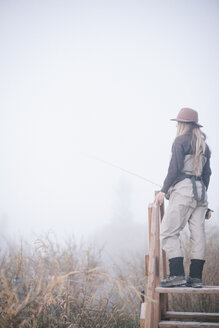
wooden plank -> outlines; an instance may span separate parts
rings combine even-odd
[[[159,207],[157,207],[154,217],[152,217],[152,220],[156,220],[156,225],[155,244],[155,287],[160,285],[160,231],[159,233],[160,228],[159,209]],[[160,319],[160,306],[159,302],[160,298],[160,294],[156,292],[154,294],[154,300],[157,302],[153,304],[153,326],[151,327],[155,327],[158,328],[158,326]]]
[[[166,279],[167,277],[167,268],[166,253],[162,248],[161,252],[162,260],[162,279]],[[164,294],[164,296],[160,298],[161,305],[161,318],[168,309],[168,294]],[[164,202],[160,207],[160,214],[161,222],[162,222],[164,215]]]
[[[219,327],[219,323],[200,322],[191,322],[173,321],[162,321],[159,323],[159,327],[162,328],[192,328],[203,327],[207,328],[208,326],[209,328],[216,327],[214,328]]]
[[[166,254],[164,250],[162,248],[162,263],[163,275],[163,279],[166,279],[167,278],[167,274],[166,259]],[[161,223],[164,216],[164,202],[160,207],[160,213]]]
[[[167,299],[168,295],[169,294],[164,294],[160,293],[159,296],[160,294],[160,319],[162,319],[166,318],[167,306],[168,304],[167,303],[168,297]]]
[[[219,319],[219,313],[213,313],[195,312],[179,312],[167,311],[165,314],[165,318],[185,319],[187,319],[191,318],[203,320],[218,321]]]
[[[158,286],[157,288],[156,286],[156,292],[161,293],[176,293],[195,294],[219,294],[219,286],[203,286],[203,288],[198,288],[182,287],[166,288]]]
[[[149,268],[148,270],[149,264],[149,255],[145,255],[145,272],[146,276],[148,276],[148,272]]]
[[[152,301],[154,297],[155,283],[155,250],[156,224],[156,220],[152,220],[152,217],[154,217],[153,212],[153,204],[150,204],[148,208],[148,212],[149,234],[149,256],[148,277],[148,285],[146,303],[146,307],[145,314],[146,312],[145,321],[145,328],[152,328],[153,326],[153,306]]]
[[[151,219],[155,219],[157,221],[156,224],[156,231],[155,250],[155,287],[159,286],[160,284],[160,214],[160,208],[159,206],[155,217]],[[158,327],[159,322],[161,318],[160,303],[160,295],[155,290],[154,298],[156,302],[153,306],[154,310],[153,314],[154,320],[153,318],[154,323],[154,327]]]
[[[156,278],[155,285],[158,286],[159,286],[160,282],[160,227],[159,212],[159,208],[156,213],[156,215],[154,219],[157,221],[156,224],[156,241],[155,248],[156,264],[156,275],[155,273]]]
[[[145,319],[140,319],[140,328],[144,328],[145,324]]]
[[[151,237],[151,224],[152,212],[153,204],[149,204],[148,209],[148,226],[149,242],[149,249],[150,251]]]
[[[149,264],[148,281],[148,285],[146,303],[146,313],[145,328],[157,328],[158,326],[159,325],[155,326],[153,320],[153,304],[155,289],[155,280],[156,258],[156,244],[157,226],[157,222],[156,218],[158,214],[158,207],[154,205],[152,205],[151,227],[151,236],[149,254]]]
[[[166,279],[167,277],[167,273],[166,258],[166,254],[164,250],[162,248],[162,275],[163,279]],[[168,311],[168,295],[169,294],[165,293],[163,298],[161,298],[161,302],[164,303],[160,305],[162,306],[161,312],[161,316],[164,315],[165,312]]]

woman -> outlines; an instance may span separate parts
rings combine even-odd
[[[169,269],[170,273],[167,279],[161,281],[161,287],[173,287],[177,286],[202,287],[202,273],[205,260],[206,245],[205,236],[205,217],[207,210],[207,197],[206,192],[208,188],[211,173],[210,164],[210,151],[208,146],[205,141],[206,137],[204,133],[200,130],[201,125],[198,122],[198,113],[194,110],[190,108],[182,108],[179,113],[176,119],[171,119],[177,122],[177,135],[172,146],[172,155],[167,175],[162,188],[155,198],[155,204],[162,204],[165,197],[170,200],[162,222],[160,235],[162,247],[166,252],[169,263]],[[191,260],[189,276],[185,279],[183,260],[183,252],[180,241],[180,233],[188,222],[189,223],[191,246]]]

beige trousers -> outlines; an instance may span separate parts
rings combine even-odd
[[[192,194],[192,188],[191,181],[187,181],[190,179],[185,179],[176,185],[171,192],[168,206],[161,224],[160,238],[162,247],[166,252],[168,259],[176,257],[183,257],[184,255],[183,250],[181,245],[180,234],[188,222],[190,232],[191,250],[191,259],[199,259],[204,260],[206,251],[205,224],[205,216],[208,204],[206,199],[204,203],[198,202],[195,200]],[[197,187],[199,196],[201,199],[201,189],[199,185]]]

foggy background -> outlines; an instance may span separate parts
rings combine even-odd
[[[142,250],[146,245],[147,211],[148,203],[153,201],[154,193],[159,187],[137,178],[93,158],[97,157],[131,171],[161,185],[166,175],[172,143],[176,132],[176,123],[169,120],[176,116],[181,107],[187,106],[197,110],[212,153],[211,165],[213,173],[209,189],[209,206],[215,210],[214,217],[207,225],[214,225],[218,220],[219,175],[217,170],[219,158],[216,144],[218,140],[219,104],[219,2],[215,0],[147,1],[104,0],[54,1],[0,0],[0,91],[0,228],[1,240],[13,240],[18,236],[25,238],[50,231],[61,239],[71,235],[107,245],[109,252]]]

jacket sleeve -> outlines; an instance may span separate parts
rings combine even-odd
[[[174,182],[179,174],[180,174],[183,168],[184,162],[184,156],[185,158],[184,150],[183,146],[179,139],[176,139],[173,144],[172,149],[172,155],[171,160],[169,166],[167,175],[164,181],[163,186],[161,190],[163,192],[166,194],[168,190]]]
[[[212,173],[210,166],[210,158],[211,154],[209,148],[207,150],[208,155],[207,153],[207,160],[203,168],[202,174],[202,178],[207,190],[209,185],[210,179],[210,177]]]

